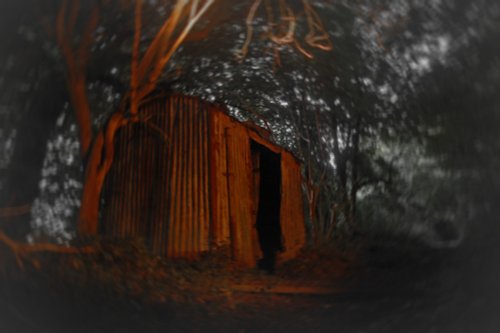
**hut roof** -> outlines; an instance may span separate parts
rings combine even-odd
[[[275,146],[288,153],[296,159],[300,163],[304,162],[294,151],[276,142],[272,139],[273,134],[271,130],[258,125],[254,122],[250,120],[242,121],[230,113],[228,108],[225,104],[215,101],[207,101],[198,96],[188,95],[178,92],[167,90],[160,90],[152,93],[140,102],[139,107],[143,106],[149,103],[163,98],[180,97],[188,97],[200,100],[201,101],[206,104],[216,106],[215,112],[222,112],[232,119],[234,121],[244,126],[266,142]]]

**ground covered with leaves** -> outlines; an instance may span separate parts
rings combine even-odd
[[[140,242],[98,242],[95,253],[78,255],[65,255],[47,254],[25,259],[24,270],[20,270],[14,257],[5,248],[1,249],[0,326],[1,332],[157,332],[161,331],[242,332],[303,332],[307,331],[392,332],[472,332],[479,328],[481,332],[496,332],[498,322],[492,313],[498,304],[496,289],[491,289],[492,276],[485,280],[481,289],[471,270],[485,277],[480,264],[463,271],[464,255],[458,250],[442,250],[430,249],[417,241],[401,238],[364,238],[341,250],[337,248],[306,249],[297,259],[280,265],[273,276],[255,269],[238,269],[222,251],[194,262],[177,260],[173,261],[150,255]]]

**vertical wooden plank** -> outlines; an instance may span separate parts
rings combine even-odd
[[[181,154],[182,162],[181,168],[182,172],[180,175],[181,179],[181,202],[180,206],[181,210],[178,221],[179,225],[179,232],[178,237],[180,242],[177,251],[177,257],[185,256],[186,250],[188,217],[186,209],[188,196],[188,191],[187,183],[189,179],[188,175],[189,167],[188,159],[189,139],[188,133],[189,127],[189,113],[185,111],[183,96],[178,97],[178,105],[179,111],[182,115],[183,119],[182,124],[182,150]]]
[[[163,193],[161,184],[163,183],[164,176],[163,161],[160,157],[165,143],[160,133],[153,135],[152,158],[152,168],[153,175],[151,178],[151,186],[152,190],[150,196],[150,205],[148,217],[148,224],[146,233],[151,251],[155,254],[159,254],[159,249],[158,245],[160,236],[162,232],[162,224],[159,218],[159,213],[161,210],[161,198]],[[153,111],[154,111],[151,122],[162,130],[165,128],[163,122],[164,114],[160,112],[160,104],[155,100]]]
[[[178,161],[179,161],[177,178],[178,176],[178,187],[175,193],[178,197],[177,203],[175,221],[174,219],[175,229],[174,256],[179,256],[180,252],[179,250],[181,247],[183,241],[181,231],[182,233],[182,218],[184,205],[185,201],[184,196],[185,166],[185,157],[184,153],[185,149],[185,141],[184,137],[185,133],[186,118],[184,113],[180,107],[179,102],[179,98],[177,95],[175,98],[176,110],[179,114],[179,142]]]
[[[177,236],[180,242],[177,248],[177,252],[176,256],[181,257],[185,253],[185,249],[186,235],[188,231],[186,222],[187,198],[188,164],[187,162],[188,158],[187,154],[188,150],[188,145],[189,141],[187,136],[188,132],[189,119],[188,115],[183,108],[181,97],[177,97],[179,112],[181,112],[183,118],[181,135],[182,139],[182,145],[181,156],[182,160],[181,169],[181,185],[180,194],[181,198],[180,203],[180,208],[181,208],[177,223],[178,223],[178,232]]]
[[[282,155],[282,183],[281,222],[285,251],[279,256],[283,260],[287,260],[295,257],[305,243],[305,228],[303,207],[301,183],[301,178],[300,165],[290,153],[284,152]]]
[[[197,210],[197,221],[198,219],[197,228],[197,246],[199,253],[205,250],[203,245],[205,236],[203,229],[203,226],[205,222],[204,217],[204,209],[203,205],[205,193],[203,191],[203,168],[204,164],[203,147],[203,141],[204,137],[203,132],[204,126],[204,122],[203,122],[205,111],[202,104],[198,101],[196,102],[197,116],[197,151],[196,153],[198,162],[196,166],[197,170],[196,174],[197,202],[196,200]]]
[[[179,193],[177,192],[179,188],[180,177],[178,177],[180,161],[179,157],[180,153],[179,152],[181,144],[180,138],[181,115],[177,111],[176,106],[172,97],[170,103],[171,111],[175,116],[177,126],[173,127],[173,134],[174,140],[172,156],[172,166],[170,194],[172,198],[170,202],[169,230],[168,253],[169,257],[175,255],[176,237],[176,217],[178,209]]]
[[[213,109],[210,115],[212,122],[212,126],[213,131],[211,137],[211,143],[212,151],[210,159],[211,165],[211,176],[213,180],[211,184],[212,208],[212,220],[214,225],[213,232],[214,242],[216,246],[222,246],[230,244],[229,202],[228,188],[227,149],[226,133],[225,128],[230,125],[229,119],[223,114]]]
[[[261,155],[260,151],[251,151],[251,183],[252,199],[252,203],[249,209],[251,215],[252,227],[252,236],[253,254],[255,262],[264,256],[263,255],[260,246],[257,229],[256,227],[257,223],[257,211],[259,206],[260,194],[261,177],[260,170],[260,165]]]
[[[165,251],[169,257],[172,253],[171,248],[173,241],[173,218],[174,214],[173,211],[175,207],[175,196],[173,191],[175,190],[175,177],[177,161],[176,160],[177,138],[177,133],[176,128],[178,121],[178,115],[174,112],[173,105],[173,101],[170,97],[166,106],[172,120],[172,125],[170,133],[170,140],[171,138],[169,153],[169,168],[167,194],[167,204],[169,208],[167,213],[168,215],[167,219],[168,223],[167,228],[167,240],[165,243]]]
[[[166,113],[168,113],[169,125],[167,133],[169,138],[167,160],[167,181],[165,185],[165,194],[166,200],[164,204],[167,208],[166,208],[164,221],[165,225],[165,234],[163,240],[163,250],[166,255],[169,253],[169,247],[171,243],[170,239],[171,235],[172,206],[174,198],[172,190],[174,181],[173,172],[175,165],[175,149],[177,140],[174,132],[178,122],[177,116],[172,107],[172,98],[169,98],[165,104]]]
[[[146,192],[147,190],[152,191],[148,187],[150,178],[149,155],[151,150],[150,143],[150,136],[147,130],[145,130],[143,124],[137,124],[137,129],[142,139],[141,145],[142,151],[140,159],[139,158],[138,173],[139,177],[137,190],[139,194],[138,199],[138,207],[136,223],[136,233],[135,237],[140,239],[145,242],[146,241],[144,231],[144,227],[147,222],[148,213],[146,212],[148,204],[148,196]]]
[[[229,183],[230,221],[233,232],[232,243],[233,241],[233,253],[235,261],[240,265],[246,267],[250,267],[255,265],[252,235],[253,221],[249,209],[252,203],[251,182],[250,176],[251,170],[250,141],[245,129],[241,124],[234,124],[234,126],[228,128],[226,138],[228,145],[227,153],[228,157]]]
[[[186,163],[187,174],[186,177],[186,197],[185,228],[185,236],[186,240],[185,255],[188,258],[194,258],[194,250],[193,246],[194,241],[193,237],[195,228],[192,200],[193,192],[193,181],[194,177],[193,172],[193,157],[194,153],[193,128],[194,123],[193,110],[193,99],[184,97],[183,100],[184,108],[188,115],[187,130],[186,136],[187,138],[187,150],[185,154],[187,158]]]
[[[220,244],[218,244],[220,236],[220,222],[217,218],[218,214],[217,197],[217,171],[215,165],[216,150],[214,146],[220,144],[217,138],[217,131],[215,127],[215,122],[216,112],[211,110],[207,110],[207,120],[209,135],[209,145],[207,165],[209,169],[209,180],[210,184],[209,188],[210,204],[209,202],[210,212],[210,223],[208,233],[208,237],[209,251],[214,249]]]
[[[174,183],[175,186],[172,190],[174,198],[172,210],[172,218],[170,222],[171,226],[171,231],[170,256],[175,256],[177,252],[176,249],[178,245],[178,218],[180,209],[181,201],[181,195],[180,191],[182,178],[181,175],[181,167],[182,163],[181,159],[182,153],[182,136],[181,138],[182,130],[182,113],[178,109],[177,104],[177,100],[174,98],[172,98],[172,107],[174,111],[179,119],[178,127],[175,129],[176,133],[177,143],[176,142],[175,161],[176,161],[175,172],[173,175]]]
[[[165,104],[162,100],[159,104],[159,108],[160,124],[162,124],[162,130],[164,131],[165,141],[163,141],[158,157],[160,166],[161,178],[158,191],[159,195],[157,202],[157,209],[158,211],[157,222],[159,226],[159,231],[157,235],[156,252],[160,255],[165,255],[164,247],[164,243],[166,243],[167,229],[167,211],[168,203],[166,194],[168,189],[169,161],[169,153],[168,146],[170,145],[171,137],[171,132],[169,132],[170,123],[169,125],[170,116],[166,111]]]
[[[151,160],[151,171],[152,175],[150,181],[150,185],[153,190],[149,193],[148,212],[148,218],[145,230],[148,246],[152,253],[158,253],[155,247],[157,234],[160,234],[161,229],[157,219],[157,199],[161,192],[159,190],[159,184],[162,179],[162,173],[159,172],[161,165],[158,159],[159,153],[163,143],[160,133],[155,133],[151,131],[152,142],[150,162]],[[152,123],[161,126],[159,115],[159,109],[158,104],[156,101],[154,104],[152,119]]]
[[[189,244],[190,223],[189,208],[189,192],[190,176],[189,172],[190,148],[189,128],[190,126],[190,115],[188,109],[183,105],[182,105],[185,116],[184,127],[184,148],[183,155],[184,159],[183,166],[184,164],[183,189],[184,193],[183,200],[183,212],[180,223],[181,223],[181,232],[180,236],[184,243],[179,255],[184,257],[188,256]]]
[[[151,171],[152,173],[150,183],[151,181],[151,189],[149,199],[149,207],[147,224],[145,229],[148,247],[152,253],[157,253],[156,245],[157,241],[157,236],[160,231],[160,227],[157,222],[157,199],[160,194],[158,184],[161,180],[161,174],[157,171],[161,166],[157,158],[159,149],[161,148],[162,140],[159,134],[151,132],[152,139],[151,156]],[[157,100],[152,105],[151,123],[161,128],[161,124],[159,119],[158,106]]]
[[[202,113],[202,127],[201,131],[202,137],[201,145],[202,155],[202,167],[201,171],[202,175],[202,193],[201,212],[202,216],[201,218],[202,222],[201,226],[202,240],[201,248],[205,251],[208,251],[209,247],[209,225],[210,221],[209,204],[209,198],[210,194],[208,186],[209,178],[208,169],[209,171],[208,150],[208,119],[207,114],[208,110],[204,109],[205,112]]]
[[[200,245],[201,233],[200,226],[203,222],[200,216],[200,203],[198,199],[200,194],[200,189],[198,184],[200,172],[199,164],[200,144],[199,146],[200,128],[200,118],[199,116],[201,113],[199,100],[193,98],[191,107],[193,126],[193,134],[191,139],[193,143],[192,158],[192,192],[191,205],[193,220],[193,231],[192,229],[193,237],[192,236],[193,252],[197,258],[202,250]]]
[[[141,138],[140,151],[141,149],[140,157],[137,162],[137,168],[136,172],[137,176],[136,183],[136,208],[135,212],[136,214],[136,218],[134,222],[135,228],[133,237],[137,238],[143,238],[142,229],[143,224],[144,226],[144,209],[146,198],[146,193],[145,193],[147,181],[147,170],[148,172],[147,161],[149,148],[148,145],[148,139],[146,131],[143,130],[141,125],[137,124],[136,127],[138,134]]]
[[[133,174],[134,178],[134,182],[133,189],[131,192],[133,199],[134,206],[132,212],[132,216],[130,228],[128,236],[129,238],[138,236],[138,220],[140,219],[140,215],[141,209],[140,204],[141,188],[140,186],[142,174],[141,166],[141,162],[143,158],[144,148],[143,137],[135,124],[132,125],[134,134],[134,136],[138,139],[134,140],[135,144],[136,155],[134,157],[134,168],[131,173]]]
[[[135,152],[132,157],[133,162],[132,167],[130,174],[132,175],[133,181],[131,190],[129,194],[131,196],[132,200],[131,218],[129,220],[129,224],[127,232],[126,237],[129,238],[135,234],[135,226],[136,224],[138,207],[137,206],[137,197],[138,191],[137,187],[138,181],[138,162],[140,158],[141,154],[141,138],[138,134],[136,129],[133,125],[131,126],[134,138],[132,139],[133,144],[132,147]]]
[[[199,143],[200,133],[200,106],[197,99],[193,99],[192,102],[191,110],[193,117],[193,133],[192,137],[193,145],[192,158],[193,156],[192,168],[193,172],[192,175],[193,179],[192,183],[193,189],[192,201],[193,223],[192,237],[193,251],[197,257],[201,251],[200,244],[200,224],[202,223],[199,212],[200,212],[199,201],[198,199],[200,195],[199,190],[199,176],[200,170],[199,166],[200,158],[199,160],[200,147]]]
[[[127,166],[127,171],[125,176],[126,180],[126,189],[123,201],[124,214],[122,214],[123,221],[122,222],[121,231],[119,236],[122,238],[126,237],[128,234],[129,227],[132,216],[132,211],[134,203],[132,194],[133,186],[133,178],[134,160],[132,157],[132,152],[134,149],[134,145],[132,142],[132,128],[130,125],[127,129],[127,152],[126,156]]]
[[[210,110],[208,110],[206,104],[198,102],[199,116],[199,138],[198,142],[199,148],[199,162],[198,166],[199,170],[198,186],[199,190],[199,217],[200,221],[199,230],[200,235],[199,240],[200,251],[203,252],[209,251],[210,243],[209,245],[211,234],[210,236],[209,226],[211,217],[210,214],[210,208],[206,203],[210,194],[207,189],[205,182],[207,182],[207,176],[209,168],[208,151],[207,147],[203,144],[207,144],[208,138],[207,133],[208,119]]]
[[[160,158],[162,150],[164,144],[163,140],[159,134],[157,134],[154,147],[153,159],[154,161],[154,176],[152,180],[152,188],[153,186],[152,197],[150,198],[151,204],[149,217],[148,238],[150,239],[151,249],[154,254],[159,254],[158,239],[162,232],[162,227],[161,220],[159,220],[159,210],[161,210],[159,200],[162,196],[161,185],[163,181],[164,173],[162,168],[163,164]],[[153,123],[163,130],[164,126],[162,121],[164,116],[160,112],[160,107],[158,102],[155,102],[154,109],[154,114],[152,120]]]

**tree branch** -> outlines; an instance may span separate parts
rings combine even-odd
[[[255,14],[262,1],[263,0],[255,0],[250,9],[245,22],[246,24],[247,32],[245,40],[243,45],[242,48],[235,53],[236,59],[241,62],[246,56],[248,52],[248,48],[253,36],[253,27],[252,25]]]
[[[69,15],[69,22],[66,22],[67,10],[67,1],[63,0],[57,16],[56,25],[57,33],[57,41],[66,63],[67,77],[67,83],[73,108],[75,112],[79,127],[80,151],[82,157],[86,156],[90,147],[92,139],[92,128],[90,107],[88,101],[86,89],[86,65],[93,34],[97,26],[98,20],[98,9],[97,5],[94,7],[85,27],[79,46],[76,49],[76,53],[72,46],[72,42],[69,37],[73,31],[76,21],[79,4],[74,2]]]
[[[311,47],[323,50],[324,51],[330,51],[334,48],[327,33],[324,28],[320,18],[316,11],[312,7],[308,0],[303,0],[304,8],[306,15],[308,23],[309,31],[305,38],[306,43],[310,45]]]
[[[148,82],[139,92],[138,96],[139,100],[143,98],[153,91],[156,85],[158,79],[163,69],[174,53],[179,47],[182,43],[193,27],[197,22],[214,2],[216,0],[206,0],[203,6],[199,10],[194,17],[187,22],[185,27],[167,51],[165,55],[161,56],[160,60],[156,64],[155,68],[151,74]],[[181,6],[182,0],[179,0],[177,4],[179,5],[179,9],[179,14],[184,6],[184,5]]]
[[[66,254],[86,254],[95,252],[95,248],[90,246],[80,247],[72,247],[54,244],[52,243],[36,243],[34,244],[22,243],[15,241],[9,237],[2,231],[0,229],[0,242],[2,242],[12,251],[16,258],[18,264],[22,269],[24,266],[21,259],[32,253],[44,252],[48,252]]]

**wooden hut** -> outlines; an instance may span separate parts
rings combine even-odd
[[[200,254],[221,247],[229,248],[235,262],[243,266],[253,266],[262,255],[263,243],[275,242],[269,245],[282,248],[277,260],[284,260],[294,257],[305,242],[305,230],[301,184],[300,163],[291,153],[267,140],[262,129],[238,121],[227,115],[225,108],[206,102],[194,97],[173,94],[165,96],[158,96],[143,103],[139,108],[142,121],[125,126],[117,133],[115,144],[115,159],[106,180],[101,208],[100,232],[105,236],[117,238],[141,237],[153,252],[170,257],[196,258]]]

